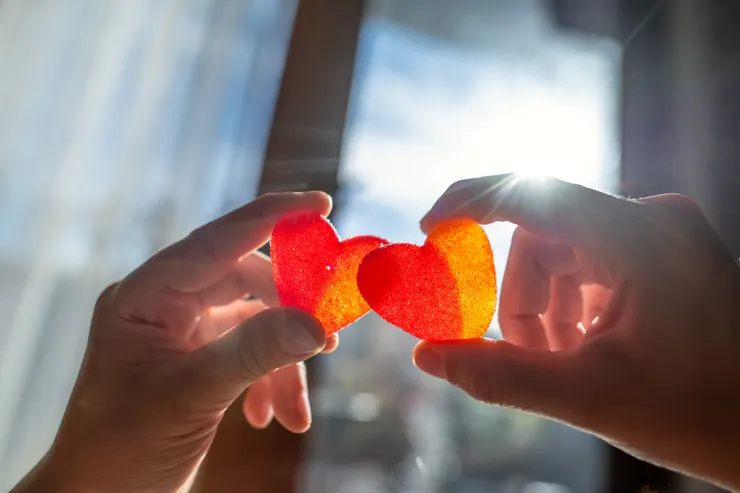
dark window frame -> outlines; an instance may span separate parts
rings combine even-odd
[[[364,0],[301,0],[298,7],[268,141],[258,193],[317,190],[336,196],[339,188],[338,172],[355,63],[355,56],[364,10]],[[274,422],[265,430],[255,430],[248,425],[242,413],[243,398],[239,398],[226,412],[210,450],[198,473],[190,492],[212,492],[249,491],[253,493],[290,493],[294,491],[302,468],[307,436],[290,433]],[[317,375],[315,360],[307,362],[309,369],[309,387]]]

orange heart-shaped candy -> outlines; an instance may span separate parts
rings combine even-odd
[[[336,231],[327,219],[316,213],[295,215],[284,218],[274,228],[271,241],[271,256],[274,276],[282,306],[298,307],[311,313],[320,321],[327,334],[337,332],[366,314],[370,309],[357,288],[357,274],[360,263],[369,252],[388,243],[381,238],[370,236],[360,236],[341,241]]]
[[[468,219],[451,219],[437,225],[421,247],[409,244],[392,244],[373,251],[364,258],[358,273],[359,290],[372,309],[388,322],[421,339],[435,341],[443,341],[479,338],[486,333],[493,317],[496,303],[496,278],[492,251],[487,237],[480,225]]]

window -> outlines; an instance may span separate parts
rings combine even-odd
[[[394,241],[424,242],[417,222],[439,194],[455,180],[510,171],[551,175],[612,191],[616,185],[618,152],[616,109],[620,50],[613,42],[556,32],[540,2],[462,2],[422,1],[389,2],[369,1],[358,54],[352,104],[341,171],[341,211],[334,221],[342,235],[377,234]],[[472,492],[487,491],[588,493],[602,489],[605,448],[593,438],[554,423],[523,414],[480,404],[413,368],[409,357],[416,340],[371,314],[343,333],[340,351],[323,360],[323,378],[313,396],[316,418],[308,455],[309,466],[302,490],[306,492]],[[499,275],[503,274],[513,225],[488,226]],[[492,325],[491,336],[498,337],[498,326]]]

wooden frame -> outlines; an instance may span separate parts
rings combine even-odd
[[[322,190],[334,196],[338,188],[338,168],[355,62],[355,55],[364,9],[363,0],[301,0],[297,13],[265,158],[259,193],[282,191]],[[213,444],[191,488],[191,492],[212,492],[289,493],[294,491],[301,469],[306,436],[292,434],[274,423],[264,431],[251,429],[242,414],[242,399],[238,399],[226,412]]]

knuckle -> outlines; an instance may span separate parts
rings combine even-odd
[[[191,239],[199,239],[205,236],[207,236],[213,227],[213,222],[210,222],[197,227],[190,232],[187,237]]]
[[[478,177],[474,178],[470,178],[457,181],[450,185],[444,195],[449,195],[461,197],[467,197],[477,195],[482,191],[487,190],[493,177]]]
[[[109,306],[115,298],[120,284],[120,281],[112,284],[105,288],[98,297],[95,304],[95,312],[102,310]]]
[[[515,243],[527,242],[532,239],[532,235],[523,228],[519,226],[517,226],[513,234],[512,239],[512,243],[517,242]]]
[[[242,335],[239,347],[240,359],[242,367],[243,375],[246,379],[253,381],[271,372],[275,366],[272,362],[271,351],[271,346],[266,339],[268,337],[266,333],[257,333],[245,331]]]
[[[688,196],[676,193],[662,195],[662,202],[669,206],[682,211],[690,211],[694,212],[701,211],[701,208],[695,200]]]
[[[189,238],[192,242],[193,248],[193,254],[199,259],[210,261],[217,259],[218,257],[216,242],[212,233],[213,232],[213,228],[211,224],[207,224],[200,227],[190,233]]]
[[[95,308],[101,308],[105,306],[112,301],[115,297],[118,290],[118,286],[120,285],[120,281],[117,281],[107,287],[103,290],[95,303]]]
[[[516,251],[521,254],[531,257],[542,251],[553,248],[553,244],[544,242],[520,226],[517,226],[512,236],[511,249]]]
[[[491,404],[506,404],[505,394],[500,391],[494,391],[493,381],[480,372],[470,371],[467,374],[466,384],[468,393],[477,400]]]
[[[470,179],[466,179],[464,180],[460,180],[453,183],[447,188],[446,193],[449,193],[457,191],[466,188],[468,185],[469,187]]]
[[[681,224],[687,221],[693,222],[702,221],[706,221],[705,216],[700,206],[695,200],[690,197],[680,194],[671,193],[649,197],[641,200],[642,204],[647,204],[653,215],[654,219],[666,221],[677,224]]]
[[[705,266],[721,259],[730,259],[730,253],[696,201],[689,197],[679,194],[666,194],[643,199],[643,205],[647,206],[644,233],[644,250],[649,258],[660,265],[674,266],[685,262],[686,258],[691,258],[694,264]]]
[[[494,381],[487,376],[484,372],[478,371],[466,365],[454,364],[447,364],[448,380],[475,399],[486,403],[493,404],[501,403],[501,393],[494,390]]]

